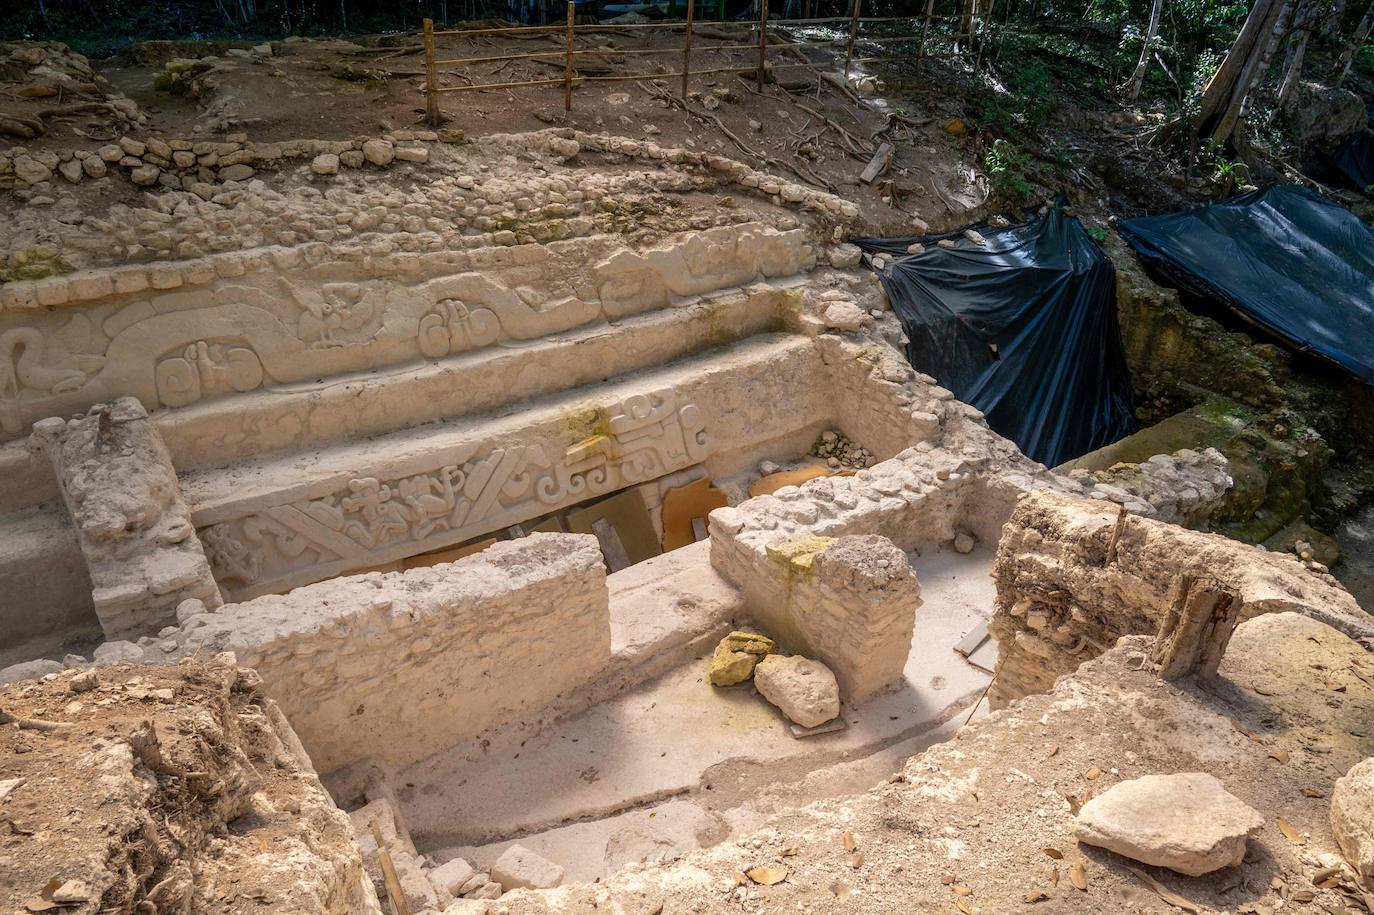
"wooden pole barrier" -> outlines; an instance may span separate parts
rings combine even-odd
[[[850,30],[846,53],[844,75],[846,79],[849,77],[860,12],[861,0],[853,0],[853,6],[851,15]]]
[[[923,58],[928,34],[931,23],[933,12],[934,0],[927,0],[924,23],[918,46],[917,59],[918,67]]]
[[[571,111],[572,93],[572,84],[574,61],[575,4],[572,0],[568,0],[567,7],[566,32],[566,53],[564,86],[565,90],[565,111]]]
[[[425,18],[423,22],[423,41],[425,58],[426,80],[426,113],[427,121],[431,127],[437,127],[439,123],[437,75],[435,62],[434,43],[434,25],[431,19]]]
[[[694,12],[695,0],[688,0],[683,55],[683,67],[681,96],[684,102],[688,97],[688,91],[693,34]]]
[[[989,36],[989,26],[993,19],[995,8],[995,0],[989,0],[987,10],[981,20],[980,37],[974,65],[974,72],[977,73],[980,66],[983,55]]]
[[[760,0],[759,39],[758,72],[757,78],[759,91],[762,92],[764,86],[766,73],[766,55],[768,10],[769,0]]]

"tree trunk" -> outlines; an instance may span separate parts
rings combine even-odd
[[[1277,103],[1280,108],[1286,107],[1291,101],[1301,76],[1305,52],[1313,27],[1318,17],[1317,3],[1313,0],[1306,0],[1295,10],[1293,31],[1289,40],[1288,56],[1285,65],[1285,76],[1277,97]]]
[[[1145,77],[1162,13],[1163,0],[1153,0],[1151,12],[1148,26],[1137,65],[1132,75],[1123,86],[1123,91],[1128,101],[1134,103],[1137,99]]]
[[[1342,52],[1339,61],[1339,70],[1336,82],[1338,86],[1348,77],[1355,55],[1363,45],[1370,32],[1371,26],[1374,22],[1374,0],[1371,0],[1351,40]]]
[[[1222,143],[1229,139],[1243,104],[1253,87],[1262,76],[1261,65],[1266,62],[1275,32],[1281,26],[1288,0],[1256,0],[1239,35],[1218,69],[1203,90],[1197,122],[1198,134]]]

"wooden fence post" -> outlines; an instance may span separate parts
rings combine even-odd
[[[983,57],[983,53],[989,36],[989,24],[991,23],[995,8],[995,0],[989,0],[987,10],[981,21],[980,34],[980,38],[974,64],[974,72],[977,73]]]
[[[683,101],[687,101],[690,69],[690,62],[692,46],[695,0],[688,0],[683,56],[683,67],[681,96]]]
[[[923,58],[928,34],[931,23],[933,12],[934,0],[927,0],[925,12],[925,19],[918,46],[917,61],[918,67]]]
[[[850,73],[853,50],[856,38],[860,9],[861,0],[853,0],[853,5],[851,17],[850,32],[848,40],[845,62],[844,75],[846,79],[849,77]]]
[[[571,111],[574,50],[575,13],[575,0],[568,0],[567,7],[565,81],[564,79],[565,97],[565,111]]]
[[[427,121],[431,127],[437,127],[439,123],[437,80],[434,46],[434,29],[432,20],[427,18],[423,20],[423,40],[425,59],[426,83],[426,113]]]
[[[759,39],[758,78],[758,88],[761,93],[764,87],[766,72],[766,55],[768,8],[770,0],[760,0]]]

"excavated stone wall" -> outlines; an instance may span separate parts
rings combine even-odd
[[[1240,604],[1240,620],[1270,612],[1293,611],[1312,617],[1357,639],[1374,639],[1374,622],[1332,577],[1290,555],[1270,552],[1215,535],[1197,532],[1118,511],[1117,506],[1039,490],[1022,497],[1004,529],[995,566],[996,609],[988,629],[1000,644],[1000,659],[990,699],[997,708],[1025,695],[1050,691],[1056,678],[1112,647],[1122,635],[1155,634],[1179,600],[1186,599],[1188,590],[1203,589],[1228,593]]]
[[[173,658],[233,650],[240,663],[258,670],[269,693],[278,700],[321,772],[330,773],[365,759],[392,765],[411,763],[499,724],[533,713],[599,673],[611,655],[606,571],[594,536],[535,533],[446,565],[341,578],[191,616],[144,650],[125,642],[123,652],[132,659]]]

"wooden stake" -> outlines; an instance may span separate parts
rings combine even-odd
[[[694,8],[695,0],[688,0],[683,56],[682,90],[680,95],[685,102],[688,96],[688,88],[690,72],[690,62],[692,46],[694,17]]]
[[[759,39],[758,72],[757,76],[759,92],[763,90],[765,79],[768,7],[769,0],[760,0]]]
[[[917,60],[918,66],[924,56],[924,51],[933,13],[934,0],[927,0],[925,12],[925,19],[918,45]]]
[[[378,849],[379,862],[382,870],[386,889],[396,915],[411,915],[406,898],[390,855],[384,844],[381,832],[375,819],[371,819],[369,825]]]
[[[572,93],[572,86],[574,54],[575,4],[572,0],[567,3],[566,38],[566,53],[564,86],[565,92],[565,111],[571,111]]]
[[[987,11],[981,19],[980,38],[974,64],[974,73],[978,71],[983,56],[983,52],[988,39],[988,26],[994,13],[995,5],[995,0],[989,0]]]
[[[423,40],[425,59],[426,81],[426,116],[428,124],[432,127],[437,127],[439,123],[437,80],[434,46],[434,25],[431,19],[425,18],[423,22]]]
[[[853,0],[850,29],[845,60],[844,75],[846,79],[849,77],[860,12],[861,0]]]

